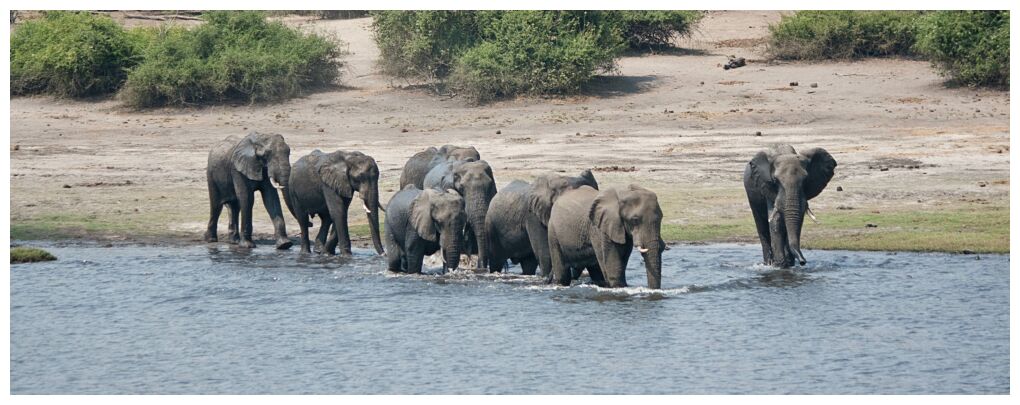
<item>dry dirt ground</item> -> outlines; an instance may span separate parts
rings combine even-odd
[[[834,180],[811,205],[821,224],[805,223],[805,243],[810,247],[1008,251],[1009,191],[1009,92],[985,89],[947,88],[925,60],[877,59],[850,62],[768,63],[763,60],[767,25],[779,20],[778,12],[716,12],[708,14],[695,36],[679,41],[676,51],[622,57],[617,74],[601,78],[580,96],[561,98],[523,98],[479,106],[378,74],[375,64],[379,54],[370,34],[371,19],[316,21],[299,18],[284,19],[304,29],[336,34],[350,45],[343,87],[278,104],[199,107],[136,112],[123,109],[115,100],[72,101],[41,97],[18,97],[11,101],[11,238],[72,237],[134,241],[158,238],[188,242],[200,239],[209,213],[204,172],[209,148],[220,139],[254,130],[283,133],[292,149],[292,162],[313,150],[357,149],[375,157],[381,168],[383,202],[395,191],[402,165],[415,151],[444,144],[475,145],[494,168],[499,185],[551,171],[572,174],[591,167],[604,187],[638,183],[659,192],[670,239],[685,241],[723,240],[756,242],[741,183],[743,167],[755,152],[773,143],[789,143],[797,148],[824,147],[839,161]],[[256,205],[255,233],[265,235],[272,230],[264,210]],[[724,71],[728,54],[748,58],[748,66]],[[288,231],[296,236],[297,226],[290,218]],[[356,224],[366,220],[352,212]]]

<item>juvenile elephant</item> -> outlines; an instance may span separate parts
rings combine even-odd
[[[570,269],[587,269],[592,279],[598,286],[614,287],[627,287],[625,271],[632,250],[635,246],[643,256],[649,288],[656,289],[661,288],[661,256],[665,246],[660,235],[662,215],[655,193],[636,185],[630,185],[626,190],[610,189],[599,191],[587,186],[565,191],[553,206],[549,221],[549,242],[552,265],[550,282],[569,286],[571,279]]]
[[[462,231],[465,223],[464,200],[454,191],[444,191],[433,189],[422,191],[412,185],[408,185],[393,196],[386,208],[385,235],[388,270],[396,272],[421,273],[424,256],[430,255],[441,249],[444,262],[443,270],[458,268],[462,243]]]
[[[488,237],[486,233],[485,222],[491,200],[498,193],[492,170],[487,162],[481,161],[450,160],[438,164],[429,172],[424,181],[424,185],[426,189],[434,188],[442,190],[455,190],[464,198],[467,220],[464,231],[465,253],[478,255],[478,268],[486,268],[488,261]]]
[[[492,200],[486,216],[486,232],[489,237],[489,268],[491,272],[497,272],[502,270],[507,259],[521,264],[523,275],[535,275],[536,267],[541,269],[541,275],[548,276],[551,266],[548,244],[548,230],[547,226],[553,203],[565,191],[586,185],[598,190],[598,184],[590,170],[584,170],[576,178],[553,174],[539,176],[530,184],[517,179],[500,190]]]
[[[425,189],[424,180],[429,171],[440,163],[450,160],[481,160],[477,150],[474,146],[464,147],[452,145],[445,145],[439,148],[431,147],[414,155],[405,163],[400,179],[400,188],[402,189],[409,184],[413,184],[420,189]]]
[[[227,205],[230,211],[229,236],[231,242],[247,248],[255,248],[252,238],[252,213],[255,190],[260,192],[265,206],[273,222],[277,249],[289,249],[292,244],[287,235],[277,189],[285,189],[288,185],[291,167],[289,160],[290,149],[281,135],[253,132],[243,138],[235,136],[228,137],[212,148],[208,157],[207,178],[210,201],[210,218],[204,238],[206,242],[217,242],[217,224],[223,205]],[[238,219],[240,215],[240,232],[238,232]]]
[[[798,154],[791,145],[779,145],[757,153],[746,166],[743,179],[745,189],[762,247],[764,264],[785,268],[793,266],[795,260],[803,266],[806,262],[800,248],[800,238],[805,212],[811,215],[808,201],[821,193],[833,176],[837,161],[823,148],[814,148]]]
[[[351,255],[351,244],[347,221],[348,212],[355,190],[359,193],[368,219],[372,242],[377,253],[383,253],[379,227],[379,212],[380,208],[378,187],[379,171],[377,164],[373,158],[357,151],[349,152],[338,150],[329,154],[316,150],[296,161],[292,168],[289,185],[286,192],[288,207],[301,228],[301,252],[310,253],[308,229],[311,225],[311,217],[318,215],[322,221],[315,244],[321,253],[333,254],[338,244],[343,254]],[[325,239],[329,232],[329,241]]]

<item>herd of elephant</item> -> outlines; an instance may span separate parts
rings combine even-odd
[[[445,146],[431,147],[412,156],[403,167],[399,190],[383,208],[379,195],[379,168],[372,157],[356,151],[312,152],[290,165],[290,150],[282,135],[253,132],[245,137],[231,136],[214,146],[209,155],[207,174],[210,202],[210,218],[204,241],[217,242],[217,224],[223,205],[229,209],[229,240],[243,247],[252,248],[252,212],[255,191],[259,191],[275,228],[276,249],[289,249],[293,244],[287,235],[278,190],[301,229],[300,248],[303,253],[313,252],[309,232],[314,216],[320,217],[320,228],[314,239],[315,250],[321,254],[352,253],[347,217],[356,190],[368,218],[372,242],[377,253],[385,254],[389,271],[421,273],[424,257],[441,251],[444,271],[457,268],[462,254],[477,255],[477,266],[495,272],[504,271],[508,261],[520,265],[524,275],[536,275],[537,270],[550,283],[568,285],[585,271],[597,286],[626,287],[625,268],[635,247],[644,260],[649,289],[661,289],[661,256],[667,248],[661,237],[662,212],[655,193],[638,185],[602,190],[589,169],[574,177],[555,174],[540,175],[530,183],[516,179],[498,190],[492,169],[474,147]],[[780,267],[807,263],[799,247],[804,214],[812,215],[807,202],[821,193],[833,176],[837,161],[825,150],[817,147],[798,153],[790,145],[777,145],[756,154],[745,166],[743,181],[760,240],[765,264]],[[380,234],[379,212],[385,212],[385,235]]]

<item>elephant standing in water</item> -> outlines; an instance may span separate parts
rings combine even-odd
[[[217,224],[223,205],[227,205],[230,211],[229,236],[231,242],[247,248],[255,248],[252,238],[252,213],[255,190],[260,192],[265,206],[273,222],[277,249],[289,249],[292,244],[287,235],[277,189],[285,189],[288,185],[291,167],[289,160],[290,149],[281,135],[253,132],[243,138],[231,135],[212,148],[208,157],[207,178],[210,201],[210,218],[204,238],[206,242],[217,242]],[[237,229],[240,215],[240,233]]]
[[[478,161],[450,160],[437,165],[429,172],[424,181],[425,189],[455,190],[463,197],[465,204],[465,212],[467,216],[464,232],[465,253],[469,255],[478,254],[477,268],[486,268],[488,261],[488,238],[484,224],[491,200],[497,194],[497,190],[492,170],[486,161]]]
[[[447,161],[472,160],[476,161],[481,160],[480,156],[476,148],[472,146],[466,147],[461,147],[453,145],[445,145],[440,148],[431,147],[412,156],[404,165],[400,179],[400,188],[402,189],[409,184],[413,184],[419,189],[425,189],[424,182],[425,177],[436,165]]]
[[[644,260],[649,289],[661,289],[661,256],[666,244],[661,239],[661,222],[663,215],[654,192],[633,184],[626,189],[609,189],[600,191],[588,186],[565,191],[553,205],[549,221],[548,234],[552,268],[549,282],[570,285],[572,268],[576,270],[587,269],[592,279],[597,285],[607,287],[627,287],[625,271],[632,249],[636,246]]]
[[[348,152],[340,150],[328,154],[316,150],[297,161],[292,168],[289,186],[285,193],[288,206],[301,228],[301,252],[310,253],[308,229],[311,225],[311,217],[318,215],[322,221],[316,241],[316,247],[322,253],[333,254],[339,243],[342,255],[351,255],[351,244],[347,221],[348,212],[355,190],[360,194],[368,220],[372,241],[377,253],[383,253],[379,227],[379,212],[380,208],[378,184],[380,171],[374,159],[360,152]],[[331,223],[333,231],[329,232]]]
[[[813,148],[798,154],[791,145],[779,145],[758,153],[746,166],[743,179],[747,196],[762,247],[764,264],[785,268],[793,266],[795,260],[803,266],[806,262],[800,247],[800,238],[805,212],[812,216],[808,202],[823,191],[833,176],[837,161],[823,148]]]
[[[392,197],[386,209],[385,236],[388,270],[396,272],[421,273],[424,256],[430,255],[441,249],[444,262],[443,270],[458,268],[462,243],[462,234],[465,222],[464,201],[455,191],[445,191],[433,189],[422,191],[412,185],[408,185]]]
[[[539,267],[543,276],[547,276],[551,268],[548,243],[548,221],[554,202],[564,191],[574,189],[586,185],[598,190],[598,184],[590,170],[584,170],[576,178],[553,174],[539,176],[530,184],[517,179],[500,190],[492,200],[486,218],[486,232],[489,237],[489,272],[501,272],[508,258],[513,263],[520,263],[523,275],[534,275]]]

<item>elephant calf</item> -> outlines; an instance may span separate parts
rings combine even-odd
[[[549,221],[548,234],[552,268],[550,282],[569,285],[571,281],[570,269],[587,269],[593,281],[599,286],[626,287],[625,271],[632,249],[636,247],[644,259],[649,288],[661,289],[661,255],[666,246],[661,239],[661,222],[663,215],[655,193],[636,185],[630,185],[626,190],[609,189],[600,191],[588,186],[565,191],[553,205]]]
[[[565,191],[587,185],[598,190],[598,184],[590,170],[584,170],[576,178],[553,174],[539,176],[530,184],[516,179],[499,191],[491,201],[485,222],[486,233],[489,237],[489,268],[491,272],[502,271],[507,259],[514,263],[520,263],[524,275],[535,275],[536,268],[540,268],[543,276],[548,276],[551,266],[548,245],[548,221],[554,201]]]
[[[480,155],[476,148],[472,146],[467,147],[463,147],[452,145],[445,145],[439,148],[430,147],[423,151],[415,154],[406,162],[402,170],[399,186],[402,190],[406,185],[411,184],[415,185],[418,189],[425,189],[424,180],[427,174],[437,165],[443,162],[450,161],[464,160],[468,161],[472,160],[476,161],[481,160]]]
[[[229,136],[212,148],[208,157],[207,178],[210,202],[210,218],[204,238],[206,242],[217,242],[217,227],[218,219],[224,205],[228,206],[230,212],[229,235],[231,242],[247,248],[255,248],[252,238],[252,213],[255,191],[259,191],[274,225],[277,249],[289,249],[292,244],[287,235],[277,189],[285,189],[289,182],[291,166],[289,160],[290,149],[281,135],[252,132],[244,138]],[[237,229],[240,215],[240,233]]]
[[[293,165],[290,177],[290,184],[285,193],[288,207],[301,228],[301,252],[310,253],[308,229],[311,225],[311,217],[318,215],[322,221],[316,241],[317,247],[321,253],[333,254],[338,243],[344,255],[351,255],[351,244],[347,220],[348,211],[356,190],[360,195],[368,220],[372,241],[377,253],[383,253],[379,227],[379,212],[380,208],[378,187],[379,169],[374,159],[360,152],[348,152],[339,150],[329,154],[316,150],[301,158]],[[329,232],[329,241],[325,240]]]
[[[478,255],[477,267],[486,268],[488,261],[488,238],[484,224],[491,200],[497,194],[497,190],[493,173],[488,163],[484,161],[477,161],[451,160],[437,165],[429,172],[424,181],[425,189],[455,190],[462,196],[465,202],[465,211],[467,218],[464,231],[465,253],[469,255],[474,254]]]
[[[385,237],[388,270],[396,272],[421,273],[424,256],[430,255],[441,249],[444,262],[443,270],[458,268],[462,243],[462,231],[465,223],[464,200],[454,191],[444,191],[433,189],[422,191],[412,185],[408,185],[392,197],[386,208]]]
[[[764,264],[785,268],[793,266],[795,260],[803,266],[806,262],[800,248],[800,238],[805,212],[811,215],[808,202],[822,192],[833,176],[837,161],[823,148],[814,148],[798,154],[791,145],[779,145],[757,153],[745,167],[743,182],[762,247]]]

